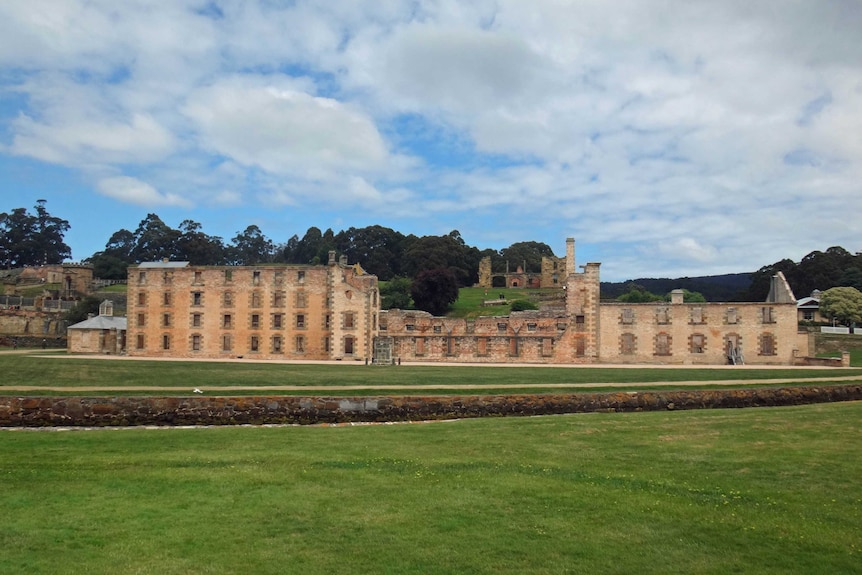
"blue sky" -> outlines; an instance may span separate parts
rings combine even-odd
[[[555,0],[315,2],[292,1],[3,0],[0,13],[0,212],[46,200],[49,212],[71,222],[66,239],[78,260],[102,249],[114,230],[133,229],[150,212],[174,227],[189,218],[227,241],[252,223],[278,243],[311,227],[342,229],[378,224],[421,236],[458,230],[469,245],[498,249],[519,241],[543,241],[563,256],[565,237],[577,238],[579,262],[601,261],[603,280],[746,272],[786,257],[797,260],[814,250],[840,245],[853,252],[862,250],[862,4],[855,0],[761,2],[717,0],[670,3],[660,0]]]

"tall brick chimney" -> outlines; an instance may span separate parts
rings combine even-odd
[[[575,238],[566,238],[566,273],[569,275],[575,274],[577,271],[575,264]]]

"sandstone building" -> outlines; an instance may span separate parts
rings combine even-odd
[[[121,354],[125,352],[127,325],[127,317],[115,317],[113,302],[105,300],[100,304],[99,315],[68,327],[67,350],[72,353]]]
[[[381,312],[380,335],[389,339],[392,355],[406,361],[439,361],[484,363],[509,362],[572,364],[612,363],[695,364],[793,364],[795,356],[807,354],[807,338],[797,336],[796,301],[783,275],[776,275],[767,303],[684,303],[682,290],[673,293],[671,302],[632,304],[600,302],[599,263],[587,263],[580,272],[576,271],[574,239],[568,239],[565,265],[556,266],[566,274],[560,281],[565,290],[565,307],[513,313],[509,316],[462,319],[435,317],[423,312],[395,310]]]
[[[333,251],[326,266],[295,265],[225,266],[192,266],[185,262],[162,262],[144,263],[129,269],[127,353],[132,356],[149,356],[219,358],[245,357],[267,359],[347,360],[369,358],[377,328],[379,304],[377,277],[364,272],[359,265],[347,265],[345,257],[337,262]]]
[[[766,303],[684,303],[681,289],[673,293],[671,302],[635,304],[600,301],[600,263],[589,263],[576,270],[574,239],[567,239],[565,258],[545,258],[542,277],[522,285],[560,286],[562,302],[536,311],[514,312],[508,316],[467,319],[436,317],[422,311],[402,310],[380,311],[377,278],[331,253],[328,265],[224,267],[192,266],[184,262],[158,262],[142,264],[129,270],[127,354],[140,356],[333,360],[372,360],[378,363],[421,361],[476,363],[623,364],[793,364],[796,357],[808,354],[808,339],[797,335],[796,300],[782,274],[776,275]],[[485,272],[484,281],[493,280]]]

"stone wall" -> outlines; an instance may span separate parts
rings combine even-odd
[[[795,303],[662,303],[640,304],[602,303],[600,307],[601,342],[600,361],[613,363],[720,364],[727,363],[727,348],[729,344],[741,349],[745,364],[793,364],[795,356],[808,354],[808,349],[799,349],[807,340],[798,338]]]
[[[65,336],[68,323],[60,318],[57,313],[47,313],[31,310],[0,310],[0,334],[7,336],[50,338]]]
[[[172,425],[297,424],[404,421],[470,418],[488,416],[524,416],[592,412],[618,412],[797,405],[813,403],[862,400],[862,384],[830,386],[808,386],[761,389],[666,391],[530,395],[478,396],[326,397],[20,397],[0,396],[0,427]]]

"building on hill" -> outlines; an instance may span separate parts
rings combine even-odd
[[[561,258],[542,256],[540,273],[526,272],[524,266],[517,266],[514,272],[509,271],[508,264],[505,272],[493,273],[492,268],[492,261],[490,256],[486,256],[480,261],[478,274],[479,278],[478,287],[487,288],[546,288],[561,287],[566,277],[566,258]]]
[[[128,270],[128,354],[133,356],[223,358],[245,357],[266,359],[347,360],[371,359],[373,338],[377,335],[379,302],[377,278],[356,265],[348,265],[345,257],[336,263],[335,252],[330,252],[328,265],[274,265],[215,267],[190,265],[186,262],[146,262]]]
[[[404,310],[381,311],[380,332],[390,342],[392,356],[405,361],[431,361],[487,363],[616,364],[637,363],[660,364],[792,364],[796,355],[807,355],[807,338],[797,335],[796,300],[783,275],[773,277],[769,298],[763,303],[684,303],[682,290],[675,290],[670,301],[639,304],[600,302],[599,263],[587,263],[581,272],[576,272],[574,240],[568,239],[564,271],[565,309],[513,312],[510,316],[467,319],[435,317],[423,312]]]

